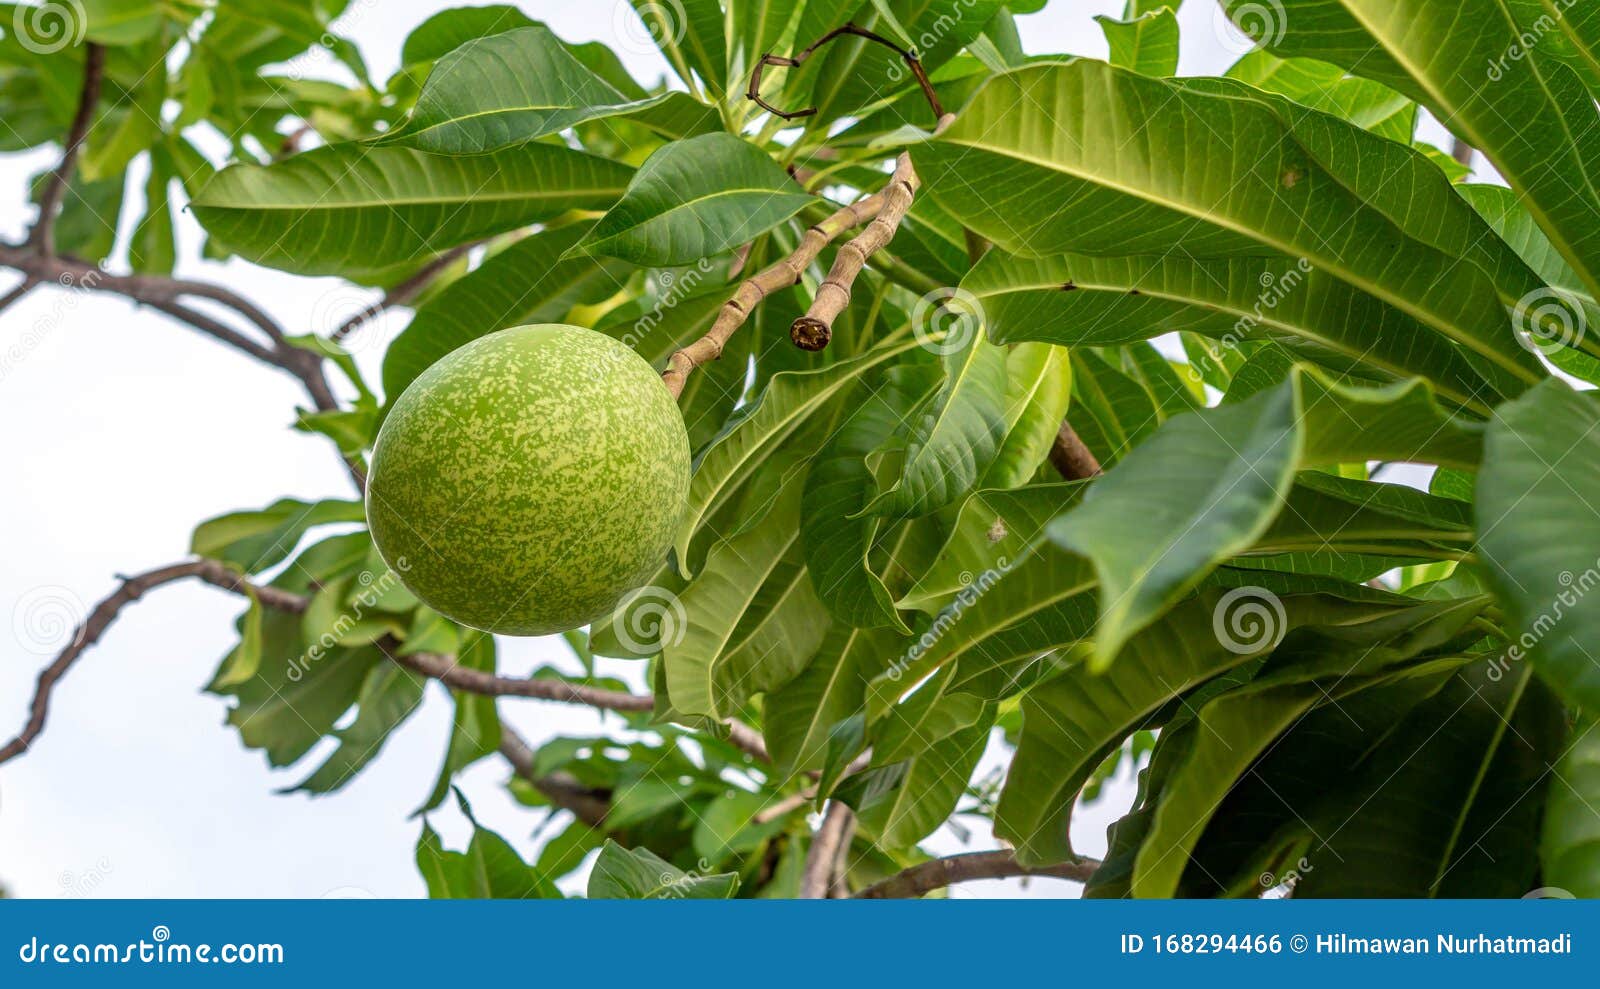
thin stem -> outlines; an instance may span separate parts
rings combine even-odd
[[[848,849],[855,827],[855,814],[849,807],[840,801],[836,800],[830,802],[822,823],[812,840],[804,865],[799,894],[800,899],[823,899],[828,897],[840,858]]]
[[[103,79],[105,51],[101,45],[91,43],[86,46],[85,73],[79,103],[64,144],[62,158],[48,180],[40,197],[38,217],[30,234],[28,245],[38,253],[47,256],[55,254],[54,225],[68,186],[73,176],[84,141],[92,124],[94,111],[98,103]]]

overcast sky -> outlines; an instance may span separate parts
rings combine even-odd
[[[411,858],[419,824],[407,818],[435,779],[450,726],[450,704],[438,689],[362,774],[332,797],[276,796],[318,762],[321,747],[299,768],[274,772],[224,724],[225,703],[199,691],[233,640],[240,599],[200,586],[181,583],[132,606],[56,692],[47,731],[28,754],[0,769],[0,879],[16,896],[220,897],[417,896],[424,891]],[[44,621],[57,613],[75,622],[114,587],[114,577],[184,558],[195,522],[228,510],[260,507],[280,497],[349,496],[348,483],[325,443],[287,428],[301,395],[293,382],[162,317],[108,297],[45,290],[10,309],[0,320],[0,461],[9,467],[0,495],[0,621],[0,698],[0,735],[8,739],[23,722],[35,678],[67,634]],[[197,229],[186,216],[180,230],[181,274],[225,283],[262,303],[288,327],[327,332],[354,309],[352,290],[335,280],[297,278],[239,262],[218,265],[196,258]],[[568,40],[610,42],[639,79],[653,81],[666,70],[624,0],[542,0],[519,5]],[[338,28],[359,43],[377,79],[394,70],[405,34],[446,3],[358,0]],[[1092,14],[1120,14],[1122,0],[1053,0],[1044,12],[1020,20],[1026,50],[1106,55]],[[461,782],[481,821],[531,853],[534,815],[514,807],[503,790],[504,764],[491,758],[465,774]],[[1186,74],[1219,71],[1243,49],[1216,21],[1212,0],[1190,0],[1184,12]],[[13,243],[26,233],[25,179],[56,160],[54,151],[0,157],[0,236]],[[562,705],[512,700],[501,703],[503,717],[536,743],[556,734],[594,731],[600,717]],[[520,675],[543,663],[572,663],[560,640],[512,640],[502,646],[502,671]],[[1127,785],[1076,820],[1075,841],[1088,854],[1104,850],[1104,828],[1132,793]],[[353,342],[374,382],[383,348],[409,318],[402,312],[361,332]],[[459,847],[465,826],[452,808],[434,816],[450,847]],[[991,882],[953,889],[956,896],[1015,895],[1019,884]],[[941,851],[964,850],[956,835],[944,830],[928,843]],[[1036,895],[1061,895],[1077,888],[1045,882],[1030,889]],[[616,662],[611,671],[634,677],[637,665]],[[0,272],[0,293],[16,284],[13,272]],[[139,209],[136,173],[126,209]],[[5,350],[27,337],[31,344],[13,358]],[[970,847],[993,847],[984,828]]]

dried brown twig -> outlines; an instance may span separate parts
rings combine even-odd
[[[78,107],[64,143],[62,158],[51,174],[40,196],[38,217],[29,236],[28,246],[42,255],[53,255],[55,251],[53,231],[56,218],[73,175],[99,99],[104,73],[105,50],[101,45],[90,43],[85,48],[85,73]]]
[[[662,377],[673,397],[681,396],[689,373],[702,364],[719,358],[728,340],[747,320],[756,306],[771,294],[796,284],[824,247],[846,231],[878,215],[885,205],[884,194],[876,193],[840,209],[824,220],[808,229],[794,252],[742,283],[732,298],[720,309],[711,329],[700,339],[673,354]]]
[[[800,66],[817,50],[840,37],[853,36],[887,47],[900,56],[912,73],[934,113],[936,120],[944,115],[942,107],[929,78],[916,55],[892,41],[869,30],[848,23],[829,32],[794,56],[779,56],[768,53],[762,55],[751,75],[746,96],[767,111],[785,120],[799,119],[815,115],[819,108],[814,106],[797,111],[784,111],[766,101],[759,93],[764,67],[769,66],[795,68]]]
[[[1013,853],[1006,850],[995,851],[970,853],[926,861],[911,867],[856,894],[856,898],[905,898],[918,897],[959,882],[984,879],[1045,876],[1085,883],[1102,863],[1087,859],[1064,864],[1041,867],[1027,867],[1017,862]]]

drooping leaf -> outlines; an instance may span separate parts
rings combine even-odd
[[[248,573],[257,573],[285,560],[309,529],[325,524],[365,522],[365,509],[361,502],[332,499],[312,503],[285,498],[261,510],[226,514],[203,522],[194,530],[190,550],[198,556],[220,559]]]
[[[302,274],[366,271],[407,262],[421,262],[449,248],[558,215],[566,210],[606,208],[621,195],[632,172],[624,165],[562,147],[539,143],[516,149],[468,157],[434,156],[410,149],[331,145],[306,152],[272,166],[235,165],[221,171],[203,188],[193,203],[197,218],[210,233],[250,260]]]
[[[645,265],[682,265],[728,251],[755,238],[811,204],[814,198],[804,193],[770,156],[745,140],[722,132],[670,143],[657,151],[639,168],[621,199],[595,225],[573,252],[609,256]]]
[[[385,395],[392,401],[421,373],[446,354],[479,337],[498,330],[531,323],[558,322],[575,305],[595,303],[616,293],[630,270],[624,263],[603,259],[577,258],[562,260],[562,255],[583,236],[590,225],[581,223],[533,234],[486,259],[480,267],[457,280],[418,309],[409,326],[390,345],[384,354],[383,385]]]
[[[1255,544],[1281,509],[1296,471],[1310,467],[1371,459],[1430,462],[1471,467],[1480,456],[1482,439],[1476,424],[1451,418],[1438,407],[1425,384],[1413,381],[1379,389],[1353,389],[1333,384],[1313,371],[1297,368],[1285,384],[1243,402],[1173,419],[1093,487],[1079,507],[1051,525],[1050,536],[1062,546],[1093,560],[1100,584],[1101,616],[1097,631],[1095,665],[1108,666],[1124,641],[1197,583],[1218,564]]]
[[[473,833],[466,849],[460,852],[446,851],[437,832],[425,821],[415,851],[416,863],[426,882],[430,899],[562,899],[552,881],[535,866],[528,865],[504,838],[478,824],[464,796],[457,791],[458,806],[473,827]]]
[[[471,40],[437,60],[406,123],[382,141],[440,154],[478,154],[523,144],[594,119],[638,110],[663,102],[665,95],[641,101],[628,98],[578,60],[547,27],[535,24]]]
[[[1595,811],[1600,794],[1600,733],[1595,732],[1595,722],[1587,720],[1578,724],[1551,776],[1541,837],[1542,879],[1545,885],[1563,890],[1578,898],[1593,898],[1600,894],[1600,818]]]
[[[1486,276],[1411,235],[1381,210],[1357,198],[1276,114],[1270,103],[1214,93],[1183,82],[1153,79],[1093,61],[1027,67],[989,80],[955,122],[934,140],[911,149],[920,174],[936,201],[1003,249],[1024,255],[1169,253],[1175,245],[1198,258],[1258,257],[1301,258],[1409,314],[1470,350],[1509,379],[1505,387],[1538,381],[1541,371],[1510,334],[1495,286]],[[1168,165],[1199,153],[1190,142],[1197,129],[1207,134],[1206,148],[1226,147],[1233,163],[1224,178],[1194,183]]]
[[[1600,597],[1589,596],[1600,580],[1600,523],[1588,501],[1600,480],[1600,406],[1591,394],[1576,392],[1559,380],[1551,380],[1504,407],[1489,428],[1484,453],[1489,468],[1478,475],[1476,510],[1481,552],[1507,609],[1508,628],[1516,637],[1507,650],[1513,662],[1531,661],[1540,674],[1567,701],[1592,714],[1600,711],[1600,670],[1592,656],[1600,625]]]
[[[1593,292],[1600,292],[1600,189],[1596,186],[1595,163],[1600,161],[1600,110],[1573,69],[1539,51],[1521,48],[1521,32],[1503,0],[1471,0],[1442,6],[1422,0],[1285,0],[1281,25],[1264,42],[1275,54],[1318,58],[1385,84],[1417,100],[1485,156],[1524,197],[1540,225]],[[1250,6],[1246,0],[1224,0],[1224,9],[1240,13]],[[1542,135],[1561,135],[1549,142]]]
[[[706,875],[687,873],[644,848],[626,849],[608,839],[596,861],[590,876],[588,895],[591,899],[730,899],[739,887],[739,877],[733,873]]]
[[[1179,24],[1171,8],[1162,7],[1130,19],[1120,20],[1107,16],[1096,17],[1109,44],[1111,63],[1151,76],[1171,76],[1177,74],[1179,59]]]

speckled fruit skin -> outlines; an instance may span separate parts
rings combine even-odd
[[[513,328],[487,335],[452,352],[418,377],[395,402],[376,440],[367,493],[368,523],[380,554],[411,591],[431,608],[460,623],[497,634],[542,635],[573,629],[609,614],[622,596],[642,584],[664,560],[687,503],[690,461],[688,434],[675,403],[656,372],[627,346],[605,335],[578,327],[550,324]]]

